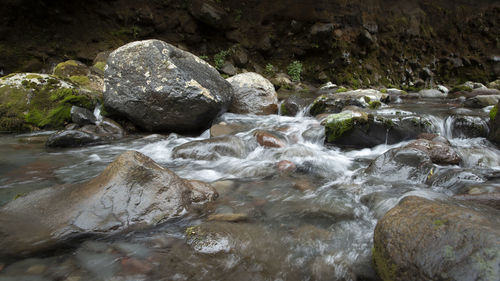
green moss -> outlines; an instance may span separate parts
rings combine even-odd
[[[314,101],[309,111],[309,113],[313,116],[323,113],[326,107],[326,103],[327,97],[326,95],[322,95],[317,98]]]
[[[73,105],[89,109],[90,110],[94,109],[95,102],[88,97],[87,96],[77,95],[67,95],[60,103],[60,104],[67,105]]]
[[[285,103],[282,103],[280,107],[281,115],[287,115],[288,113],[286,108]]]
[[[372,249],[372,255],[373,261],[375,265],[376,270],[381,279],[385,281],[391,281],[396,280],[398,269],[397,265],[389,261],[386,257],[381,249],[376,245]]]
[[[338,89],[337,88],[336,93],[338,93],[347,92],[348,90],[346,88],[342,87]]]
[[[39,75],[35,74],[29,74],[24,77],[27,79],[42,79],[43,77]]]
[[[495,119],[498,112],[498,104],[494,106],[490,111],[489,115],[491,120],[493,121]]]
[[[461,92],[471,92],[472,90],[473,89],[464,85],[460,85],[458,86],[453,87],[450,91],[450,93]]]
[[[15,195],[13,199],[13,200],[17,200],[18,199],[26,196],[28,194],[26,193],[19,193]]]
[[[371,99],[369,96],[364,96],[363,98],[366,103],[370,103]]]
[[[103,71],[104,71],[105,65],[106,67],[106,62],[98,62],[94,64],[94,67],[99,69]]]
[[[372,109],[377,109],[381,107],[381,102],[379,101],[373,101],[369,102],[369,108]]]
[[[438,220],[434,220],[433,223],[435,226],[439,227],[444,225],[448,223],[448,220],[447,219],[443,220],[437,219]]]
[[[59,88],[61,89],[57,89],[51,92],[49,98],[50,101],[56,101],[64,99],[66,96],[73,95],[73,89],[69,88]]]
[[[380,90],[380,92],[385,94],[389,92],[388,91],[386,88],[384,88]]]
[[[341,113],[329,115],[323,123],[325,127],[325,134],[327,138],[327,142],[333,142],[342,136],[346,133],[352,130],[354,126],[354,121],[352,112],[341,112]]]
[[[88,96],[79,94],[81,93],[78,89],[64,88],[58,88],[60,84],[58,79],[50,78],[39,84],[24,80],[23,87],[5,86],[0,86],[0,131],[17,132],[33,130],[39,128],[49,128],[58,129],[62,127],[71,120],[70,115],[70,110],[72,105],[76,105],[90,109],[94,107],[95,101]]]
[[[90,81],[88,77],[87,76],[79,75],[77,76],[70,76],[69,79],[73,82],[82,86],[86,86],[90,85]]]

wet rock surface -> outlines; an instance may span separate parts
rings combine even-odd
[[[174,148],[172,152],[173,158],[178,158],[202,160],[214,160],[219,158],[222,156],[229,156],[239,158],[245,157],[246,153],[245,145],[240,138],[233,136],[225,136],[198,141],[194,141],[186,143]]]
[[[147,40],[127,44],[114,51],[108,59],[105,77],[104,105],[117,114],[124,116],[142,129],[153,132],[164,131],[198,131],[207,127],[216,116],[226,111],[230,104],[233,97],[233,91],[230,84],[224,80],[214,68],[201,59],[191,54],[162,41],[156,40]]]
[[[209,187],[203,187],[198,183],[193,184],[179,177],[171,171],[161,167],[149,158],[138,152],[129,151],[121,155],[103,171],[100,175],[86,183],[60,186],[38,190],[11,202],[0,209],[2,255],[20,255],[49,248],[71,237],[83,234],[110,234],[129,229],[140,228],[155,225],[171,218],[182,214],[190,205],[192,201],[201,203],[211,201],[217,196],[215,190]],[[193,201],[192,193],[197,193],[199,199]],[[201,193],[205,196],[200,198]]]
[[[382,178],[387,181],[407,181],[417,183],[424,183],[432,168],[432,160],[428,154],[418,149],[407,147],[409,148],[397,148],[391,149],[375,159],[365,170],[366,174]]]
[[[418,197],[411,196],[403,199],[396,207],[392,209],[379,221],[375,230],[373,255],[377,271],[383,280],[430,280],[439,279],[462,280],[497,280],[500,275],[498,264],[499,260],[500,215],[499,210],[462,201],[449,200],[445,201],[433,201]]]
[[[227,80],[232,86],[234,93],[234,97],[229,111],[234,113],[245,114],[256,114],[260,115],[277,113],[278,105],[278,99],[273,85],[264,77],[257,73],[250,72],[236,75],[229,78]]]

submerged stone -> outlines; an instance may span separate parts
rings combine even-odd
[[[464,201],[449,200],[443,201],[434,201],[414,196],[409,196],[400,201],[398,205],[387,213],[377,224],[374,235],[373,259],[379,276],[385,281],[392,280],[455,280],[459,281],[474,280],[500,280],[500,211],[487,207]]]

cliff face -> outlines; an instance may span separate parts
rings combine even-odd
[[[5,74],[16,71],[36,71],[49,72],[55,63],[69,59],[76,59],[90,64],[99,52],[110,50],[130,41],[151,38],[157,38],[179,46],[205,58],[215,64],[216,57],[241,68],[262,72],[267,64],[268,71],[285,72],[289,63],[298,59],[303,65],[303,77],[311,82],[331,81],[356,87],[372,85],[405,85],[441,82],[453,84],[469,80],[484,82],[494,80],[500,73],[500,2],[493,0],[466,0],[408,1],[386,0],[353,1],[341,0],[247,1],[223,0],[206,1],[196,0],[149,0],[145,1],[123,0],[106,1],[22,0],[9,0],[4,2],[0,17],[3,23],[0,27],[0,70]]]

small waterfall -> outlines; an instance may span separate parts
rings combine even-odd
[[[103,121],[103,116],[101,114],[101,104],[97,103],[93,113],[97,121],[97,123],[99,123]]]
[[[282,107],[285,101],[286,100],[283,100],[279,102],[278,105],[278,115],[281,116],[282,114]]]
[[[434,129],[433,131],[438,134],[448,139],[452,139],[453,138],[452,129],[452,125],[454,120],[454,116],[449,116],[445,118],[444,118],[437,116],[431,115],[427,115],[426,118],[427,119],[431,122]]]
[[[313,105],[313,103],[310,103],[310,104],[303,108],[297,112],[296,117],[303,117],[309,115],[309,112],[311,108]]]

